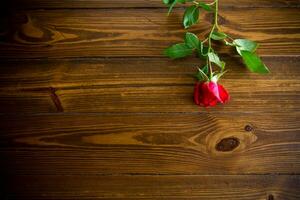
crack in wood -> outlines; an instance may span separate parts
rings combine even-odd
[[[64,109],[61,102],[59,97],[56,93],[57,89],[53,87],[38,87],[34,88],[23,88],[18,91],[28,92],[32,92],[45,93],[49,93],[52,101],[53,102],[55,106],[57,111],[60,112],[64,112]]]
[[[60,100],[57,94],[56,93],[56,89],[52,87],[49,88],[51,98],[58,112],[63,112],[64,110]]]

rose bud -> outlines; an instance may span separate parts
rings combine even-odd
[[[195,83],[194,94],[194,101],[196,105],[207,107],[211,106],[215,106],[218,102],[224,104],[222,103],[226,103],[229,99],[230,98],[228,93],[223,86],[213,81],[210,81],[206,82],[197,82]]]

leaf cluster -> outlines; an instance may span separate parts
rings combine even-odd
[[[199,17],[201,10],[201,9],[207,11],[212,11],[212,8],[208,4],[201,2],[196,2],[192,0],[163,0],[163,3],[169,6],[168,14],[170,14],[172,10],[177,3],[185,4],[187,2],[195,2],[195,4],[190,6],[185,9],[185,12],[183,18],[183,24],[186,29],[195,24],[198,23]]]
[[[223,41],[226,45],[234,47],[243,60],[248,69],[252,72],[259,73],[268,73],[269,71],[258,55],[256,54],[256,50],[258,46],[256,42],[246,39],[233,39],[229,36],[221,31],[217,23],[215,19],[215,23],[212,28],[210,33],[206,39],[202,41],[193,33],[187,32],[182,43],[175,44],[167,48],[164,52],[165,55],[173,59],[181,58],[192,55],[195,51],[198,57],[206,60],[207,64],[203,68],[198,68],[198,72],[196,76],[198,80],[210,80],[214,78],[220,78],[225,72],[225,62],[220,59],[216,51],[212,47],[211,42],[212,40],[219,41]],[[169,14],[177,3],[181,3],[192,2],[193,5],[186,7],[182,21],[184,28],[188,28],[195,24],[199,21],[199,15],[201,10],[211,12],[211,11],[215,12],[215,18],[219,17],[217,11],[217,4],[213,8],[212,4],[207,4],[202,2],[198,2],[190,0],[163,0],[164,3],[169,6]],[[218,72],[213,72],[211,64],[213,64],[218,67]]]

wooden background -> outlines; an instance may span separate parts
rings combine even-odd
[[[176,7],[170,17],[166,17],[167,10],[159,0],[85,0],[11,0],[1,12],[0,29],[0,168],[0,199],[179,199],[278,200],[300,199],[300,93],[300,0],[220,0],[220,23],[224,31],[237,38],[248,38],[260,42],[259,53],[272,72],[269,76],[248,73],[238,57],[228,56],[232,50],[223,47],[219,49],[231,71],[224,76],[222,83],[230,92],[232,99],[227,105],[206,109],[197,107],[192,100],[195,66],[203,64],[193,57],[174,61],[164,57],[161,51],[171,44],[181,41],[185,31],[180,24],[184,7]],[[190,30],[202,37],[208,33],[212,14],[202,14],[202,22]]]

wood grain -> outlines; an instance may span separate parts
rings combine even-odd
[[[165,7],[161,0],[116,0],[112,1],[102,0],[86,0],[84,1],[78,0],[22,0],[12,0],[8,2],[14,8],[30,9],[35,8],[35,9],[40,8],[100,8],[154,8]],[[233,6],[234,7],[299,7],[300,1],[298,0],[272,0],[274,1],[266,0],[226,0],[219,5],[222,7],[229,7]],[[202,2],[213,2],[211,1],[205,0]]]
[[[166,47],[174,43],[181,42],[185,31],[182,27],[181,22],[183,10],[179,10],[167,18],[165,9],[116,9],[100,10],[96,9],[80,10],[72,10],[35,10],[18,12],[14,14],[3,17],[3,29],[0,35],[1,46],[0,47],[0,57],[5,58],[40,58],[57,57],[57,58],[68,57],[163,57],[162,52]],[[220,23],[224,31],[237,38],[246,38],[258,41],[261,45],[259,51],[261,55],[300,55],[300,17],[298,8],[265,8],[245,9],[230,8],[221,10]],[[198,34],[201,38],[208,33],[212,15],[208,14],[203,17],[203,22],[189,30]],[[219,52],[226,54],[232,51],[232,49],[225,47],[219,49]]]
[[[1,113],[16,113],[20,112],[31,113],[63,112],[208,112],[204,109],[197,109],[192,100],[195,68],[200,64],[197,59],[172,61],[168,59],[120,59],[112,59],[47,60],[25,61],[0,61],[3,71],[0,75],[1,84],[0,89],[1,96],[0,101],[1,105],[0,109]],[[300,83],[297,77],[300,75],[300,58],[267,57],[263,59],[272,71],[270,75],[260,75],[249,73],[241,63],[239,58],[226,58],[227,64],[230,71],[224,77],[222,84],[230,91],[231,101],[227,105],[209,109],[210,112],[241,112],[245,113],[266,112],[272,113],[276,112],[299,111],[299,89]]]
[[[214,115],[208,114],[122,114],[83,114],[27,115],[1,115],[0,156],[5,161],[1,163],[1,172],[8,174],[22,174],[49,175],[53,174],[68,175],[89,175],[96,174],[100,175],[119,174],[236,174],[298,174],[300,170],[300,159],[299,114],[295,113],[276,114],[233,114],[233,113]]]
[[[265,176],[16,176],[10,179],[5,188],[1,188],[4,199],[28,199],[32,200],[39,199],[74,199],[80,197],[80,199],[147,199],[151,200],[166,199],[176,199],[213,200],[217,199],[232,200],[269,200],[273,199],[280,200],[296,200],[300,198],[299,188],[300,186],[300,176],[273,176],[267,175]],[[20,184],[24,187],[15,187],[15,184]]]
[[[233,51],[225,47],[217,48],[230,70],[220,82],[231,92],[230,104],[209,109],[199,108],[193,104],[192,98],[195,68],[204,64],[193,56],[188,59],[172,61],[162,55],[163,48],[180,41],[187,30],[183,30],[181,23],[184,6],[177,6],[170,17],[166,16],[167,9],[160,0],[50,0],[13,0],[3,2],[0,23],[0,199],[34,200],[39,199],[160,199],[172,200],[194,199],[213,200],[217,199],[234,200],[300,200],[300,124],[300,92],[300,29],[299,0],[231,0],[221,1],[219,22],[225,32],[236,38],[247,38],[257,41],[261,44],[259,51],[272,73],[264,76],[250,73],[245,69],[238,57],[229,56]],[[203,14],[201,23],[189,30],[202,38],[207,34],[213,14]]]

